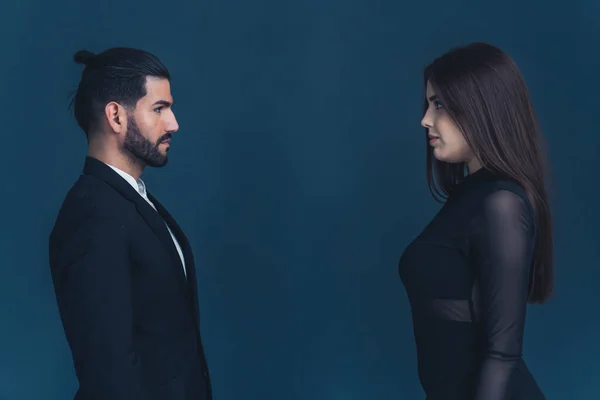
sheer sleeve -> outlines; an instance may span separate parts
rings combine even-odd
[[[534,231],[533,212],[524,199],[510,190],[499,190],[486,197],[481,216],[478,220],[477,230],[471,239],[473,260],[478,275],[480,290],[482,327],[486,336],[486,351],[475,389],[475,400],[504,400],[510,397],[509,389],[511,376],[522,361],[522,348],[525,318],[527,305],[529,276],[534,242]]]

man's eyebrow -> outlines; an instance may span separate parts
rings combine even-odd
[[[158,105],[162,105],[166,107],[168,107],[172,106],[172,103],[168,101],[164,100],[159,100],[152,104],[153,106]]]

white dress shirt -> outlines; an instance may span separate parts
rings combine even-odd
[[[116,172],[132,186],[141,197],[145,200],[156,210],[155,206],[150,200],[147,195],[146,186],[144,182],[140,179],[136,180],[133,176],[109,164],[106,164],[110,167]],[[184,257],[180,246],[177,240],[166,222],[165,224],[170,234],[178,253],[181,260],[183,266],[184,274],[187,278]]]

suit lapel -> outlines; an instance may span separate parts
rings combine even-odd
[[[183,266],[175,245],[165,223],[166,222],[161,215],[163,215],[153,208],[140,196],[140,200],[136,202],[136,207],[139,213],[152,229],[164,245],[166,246],[174,265],[177,269],[176,272],[181,279],[181,283],[185,283],[185,277],[183,271],[184,266]],[[157,205],[153,200],[153,204]]]
[[[162,217],[163,213],[157,211],[131,187],[131,185],[104,163],[91,157],[87,157],[84,168],[84,174],[94,175],[109,184],[128,200],[134,203],[138,212],[165,246],[171,257],[174,267],[178,268],[177,272],[180,277],[182,284],[186,285],[185,277],[182,270],[183,268],[179,255],[168,230]],[[152,202],[159,209],[159,204],[153,198]],[[161,204],[160,209],[166,212]]]
[[[148,196],[157,209],[158,213],[162,216],[170,228],[177,240],[181,248],[185,262],[185,269],[187,277],[187,281],[192,297],[192,303],[197,320],[199,317],[198,300],[197,283],[195,265],[191,247],[183,231],[172,216],[166,209],[152,194],[148,193]],[[184,267],[179,264],[182,269]]]

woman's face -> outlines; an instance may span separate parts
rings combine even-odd
[[[428,102],[428,108],[420,124],[428,130],[429,145],[433,147],[433,155],[437,160],[448,163],[455,163],[466,162],[471,173],[480,168],[479,164],[460,130],[452,120],[438,99],[432,87],[428,82],[426,91],[426,95]]]

